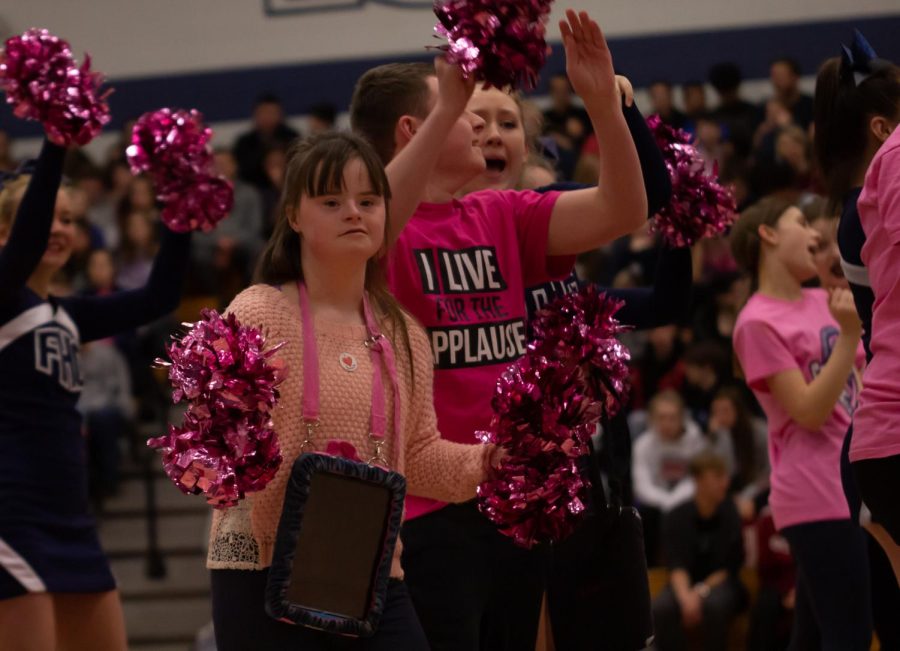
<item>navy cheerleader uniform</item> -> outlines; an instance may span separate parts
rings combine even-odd
[[[165,229],[159,254],[146,287],[106,297],[42,298],[26,286],[47,248],[66,150],[45,141],[34,172],[21,203],[7,244],[0,252],[0,600],[35,592],[70,593],[110,591],[116,586],[99,542],[95,521],[89,511],[85,449],[81,417],[75,409],[82,383],[78,360],[80,343],[100,339],[145,324],[172,311],[177,305],[188,258],[190,234],[178,235]]]

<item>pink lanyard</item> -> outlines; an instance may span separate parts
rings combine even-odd
[[[400,440],[400,397],[395,359],[390,341],[381,334],[371,308],[367,293],[363,293],[363,301],[368,339],[364,342],[370,353],[373,369],[370,428],[369,437],[374,447],[374,455],[365,462],[370,465],[390,466],[383,453],[387,425],[385,393],[382,376],[382,368],[386,369],[391,381],[394,394],[394,413],[393,442],[395,452]],[[321,425],[319,418],[319,372],[318,355],[313,318],[309,304],[308,294],[304,282],[297,282],[303,330],[303,352],[304,384],[302,414],[306,431],[306,437],[301,447],[301,452],[313,444],[312,438]]]

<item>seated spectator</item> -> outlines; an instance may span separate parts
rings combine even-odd
[[[707,171],[712,172],[717,165],[723,166],[732,159],[732,145],[725,140],[725,130],[721,122],[711,113],[698,114],[694,119],[694,132],[696,136],[696,148],[705,161]]]
[[[716,341],[709,340],[698,342],[690,346],[683,357],[685,380],[681,390],[685,403],[694,421],[703,429],[707,427],[712,401],[717,392],[730,377],[729,367],[731,362],[730,351]]]
[[[279,204],[284,183],[287,156],[287,152],[283,147],[277,146],[271,148],[266,152],[264,160],[264,169],[269,182],[268,187],[260,191],[263,204],[263,233],[265,240],[270,237],[279,216]]]
[[[308,127],[309,135],[315,135],[334,130],[336,125],[337,111],[336,107],[332,104],[328,103],[319,103],[312,106],[308,112]]]
[[[754,136],[754,144],[757,149],[772,150],[774,147],[774,139],[779,130],[794,124],[793,117],[789,109],[777,98],[771,98],[763,105],[764,113],[764,119],[758,128]]]
[[[757,128],[762,121],[762,115],[759,107],[742,99],[740,88],[743,80],[740,68],[733,63],[722,63],[712,66],[709,72],[709,81],[719,97],[719,105],[712,114],[716,120],[723,124],[727,131],[727,137],[734,146],[735,154],[742,158],[750,154],[752,147],[752,140]]]
[[[794,174],[793,184],[796,189],[807,190],[811,187],[812,177],[811,143],[805,131],[796,125],[790,125],[780,129],[775,140],[775,153],[776,161],[787,164]]]
[[[269,187],[270,181],[264,169],[264,159],[267,152],[274,147],[287,148],[293,140],[299,136],[298,132],[286,124],[283,107],[278,97],[272,94],[267,93],[259,96],[253,109],[253,129],[239,136],[233,148],[234,155],[237,162],[239,178],[260,190]]]
[[[566,74],[557,74],[550,77],[549,88],[551,107],[544,111],[544,134],[553,137],[558,146],[560,171],[564,179],[571,179],[583,142],[592,131],[590,120],[584,108],[575,104],[573,100],[573,90]]]
[[[134,410],[129,369],[124,357],[109,339],[81,345],[80,365],[84,382],[77,406],[84,418],[87,442],[90,494],[95,503],[100,504],[102,500],[115,494],[118,488],[120,459],[120,439],[126,431]]]
[[[633,446],[632,467],[632,479],[635,498],[645,525],[645,542],[648,560],[652,565],[656,560],[659,550],[659,527],[663,514],[690,498],[694,491],[694,484],[689,473],[690,461],[705,448],[705,440],[696,424],[686,417],[683,401],[677,391],[667,390],[656,395],[651,401],[649,407],[649,429],[638,436]]]
[[[648,89],[651,101],[651,112],[659,116],[662,122],[677,129],[681,129],[685,127],[687,122],[687,118],[684,113],[675,108],[674,101],[674,97],[672,84],[668,81],[664,80],[659,80],[652,83]]]
[[[793,615],[796,599],[795,580],[796,570],[787,540],[776,531],[770,508],[766,507],[760,512],[755,529],[758,554],[757,569],[759,580],[759,589],[752,609],[747,651],[782,651],[787,648],[790,640]]]
[[[81,291],[86,285],[86,275],[88,259],[92,250],[103,246],[102,234],[98,229],[89,224],[85,215],[86,209],[86,203],[85,194],[77,188],[69,189],[72,222],[74,227],[72,243],[72,252],[69,259],[61,271],[65,274],[72,291]]]
[[[682,87],[682,103],[685,115],[689,122],[693,122],[699,116],[707,113],[708,109],[706,95],[706,88],[702,81],[692,80],[684,83]]]
[[[808,130],[813,121],[814,105],[812,96],[801,93],[799,86],[801,71],[798,61],[788,57],[782,57],[773,61],[770,66],[770,80],[774,93],[774,97],[791,113],[792,121],[804,130]]]
[[[158,216],[155,211],[139,210],[133,210],[125,216],[121,229],[122,237],[117,263],[118,271],[116,278],[116,285],[124,290],[135,289],[143,286],[147,283],[158,248],[158,229],[159,225]]]
[[[666,325],[651,330],[647,333],[645,347],[634,355],[634,362],[631,368],[632,391],[630,397],[630,404],[633,409],[644,409],[652,397],[662,390],[671,389],[679,390],[682,386],[684,373],[682,361],[683,345],[677,325]],[[633,431],[642,431],[642,428],[633,428]]]
[[[665,558],[671,574],[669,584],[652,604],[656,631],[655,646],[661,651],[686,649],[688,631],[694,631],[703,638],[703,648],[710,651],[727,649],[729,624],[745,605],[746,595],[738,576],[743,562],[743,538],[740,518],[733,503],[727,496],[729,480],[724,461],[711,452],[703,452],[691,462],[691,473],[696,489],[693,499],[677,507],[665,516],[663,527]]]
[[[696,340],[718,342],[727,357],[731,348],[732,335],[739,311],[750,295],[750,279],[734,268],[735,262],[726,243],[723,249],[721,240],[706,240],[699,245],[698,249],[703,259],[695,264],[695,269],[702,266],[702,274],[694,284],[693,333]]]
[[[753,417],[742,389],[736,386],[725,386],[717,392],[712,404],[707,433],[710,440],[710,449],[726,461],[733,491],[737,493],[735,498],[739,512],[745,521],[752,520],[764,501],[769,482],[768,444],[767,427],[763,421]]]
[[[257,258],[263,247],[263,207],[259,191],[237,178],[237,166],[233,155],[228,150],[220,149],[214,152],[214,164],[217,172],[233,182],[234,202],[231,212],[209,233],[196,233],[193,237],[191,255],[193,262],[192,276],[196,285],[194,289],[201,293],[218,295],[220,304],[227,305],[236,293],[249,283]]]
[[[116,271],[113,256],[110,250],[102,248],[97,248],[90,252],[87,263],[87,285],[83,294],[93,296],[102,296],[111,294],[118,290],[115,281]]]
[[[103,173],[104,192],[88,209],[88,221],[102,232],[105,246],[113,250],[117,249],[120,243],[120,235],[118,213],[119,206],[124,204],[134,182],[128,163],[122,160],[114,160],[109,163]],[[141,183],[150,184],[145,181]]]

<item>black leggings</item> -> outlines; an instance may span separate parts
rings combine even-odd
[[[534,650],[549,561],[549,551],[539,548],[528,550],[518,547],[479,512],[474,502],[448,505],[440,510],[406,522],[401,533],[404,547],[402,561],[409,590],[432,651],[513,651]]]
[[[853,471],[862,500],[872,513],[872,521],[883,526],[896,544],[900,545],[900,475],[900,454],[882,458],[865,459],[852,463]]]
[[[213,620],[218,651],[281,651],[287,649],[301,649],[305,651],[428,651],[428,646],[404,584],[394,579],[389,582],[385,607],[376,634],[369,638],[347,638],[277,621],[268,616],[264,608],[264,597],[268,571],[230,570],[212,570],[211,577]]]
[[[795,651],[817,650],[830,651],[868,651],[871,641],[872,627],[868,559],[864,532],[850,519],[801,524],[785,528],[781,532],[788,541],[797,566],[796,608],[790,650]]]

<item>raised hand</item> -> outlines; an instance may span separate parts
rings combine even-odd
[[[466,107],[475,87],[474,77],[466,77],[459,66],[448,63],[443,56],[435,58],[435,69],[438,82],[438,92],[437,107],[456,115],[462,114]]]
[[[838,323],[842,334],[859,337],[861,333],[862,327],[856,308],[852,294],[849,290],[838,288],[830,291],[829,302],[829,309],[832,315]]]
[[[567,60],[566,67],[568,76],[576,92],[587,105],[595,104],[599,107],[619,107],[620,96],[610,51],[599,25],[584,12],[577,13],[569,8],[566,12],[566,20],[560,21],[560,27]]]

